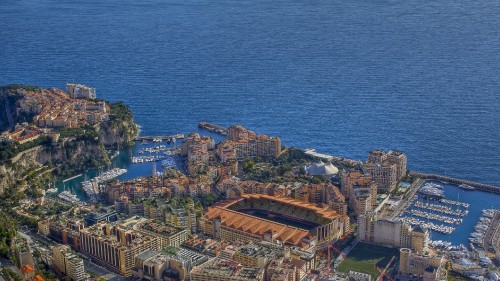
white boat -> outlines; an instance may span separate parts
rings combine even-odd
[[[477,189],[476,188],[466,184],[462,184],[458,186],[460,188],[464,190],[468,190],[472,191]]]
[[[77,198],[77,195],[72,193],[69,191],[64,191],[59,194],[58,195],[59,198],[67,202],[72,203],[77,203],[81,201]]]

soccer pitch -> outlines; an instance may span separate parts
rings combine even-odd
[[[389,248],[380,246],[362,243],[358,243],[354,249],[350,253],[337,269],[338,271],[343,272],[355,271],[370,274],[374,278],[378,277],[380,273],[375,266],[383,269],[391,259],[394,255],[397,258],[391,266],[398,262],[399,257],[399,253],[398,249]]]

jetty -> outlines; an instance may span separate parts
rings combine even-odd
[[[138,136],[134,139],[137,141],[142,141],[144,140],[149,141],[158,140],[162,141],[164,140],[168,141],[169,140],[180,139],[184,139],[185,135],[183,134],[175,134],[177,135],[165,136]]]
[[[433,174],[429,174],[421,173],[413,171],[410,171],[410,176],[417,177],[423,179],[434,180],[449,183],[458,185],[463,184],[471,186],[477,189],[478,190],[500,194],[500,187],[498,186],[475,182],[467,180],[460,179],[439,175]]]
[[[68,181],[79,177],[83,175],[81,174],[77,174],[79,175],[76,175],[72,177],[68,178],[64,180],[63,181],[63,182],[67,182]]]
[[[199,122],[198,125],[199,128],[204,129],[211,132],[219,134],[223,136],[225,136],[228,134],[228,130],[227,128],[213,123],[207,122]]]

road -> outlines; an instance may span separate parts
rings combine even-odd
[[[86,271],[88,271],[100,276],[103,278],[107,280],[118,281],[122,281],[129,280],[126,278],[118,275],[94,263],[93,263],[89,260],[84,259],[84,264]]]
[[[397,207],[391,214],[388,218],[394,218],[398,216],[403,209],[407,206],[410,201],[415,195],[419,188],[422,183],[422,179],[417,179],[409,188],[409,192],[404,198],[400,204]]]

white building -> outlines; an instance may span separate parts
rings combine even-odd
[[[66,84],[67,93],[69,94],[71,98],[80,98],[95,99],[96,97],[96,89],[94,88],[79,84],[75,84],[70,83]]]

